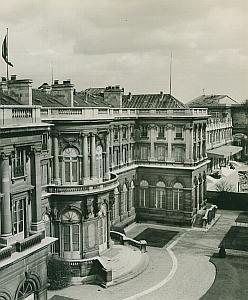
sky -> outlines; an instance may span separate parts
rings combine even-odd
[[[9,57],[14,67],[9,70],[9,74],[16,74],[19,79],[28,78],[33,79],[33,86],[37,87],[44,82],[51,83],[53,70],[53,78],[62,81],[70,78],[78,91],[90,87],[103,87],[111,85],[119,85],[125,89],[125,93],[150,93],[169,92],[170,57],[172,52],[172,94],[181,101],[186,102],[202,94],[226,94],[239,101],[248,99],[248,19],[246,15],[248,10],[248,0],[81,0],[8,0],[0,3],[0,40],[4,39],[7,26],[9,30]],[[6,66],[1,58],[0,65],[0,76],[6,76]]]

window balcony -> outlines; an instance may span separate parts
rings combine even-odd
[[[58,186],[60,185],[49,185],[47,188],[47,193],[52,194],[63,194],[67,195],[78,194],[82,195],[92,194],[100,192],[106,192],[114,189],[114,188],[118,187],[119,184],[117,175],[113,174],[111,174],[111,176],[110,180],[106,180],[100,183],[91,184],[83,185],[64,185]]]

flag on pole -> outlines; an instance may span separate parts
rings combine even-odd
[[[8,61],[8,50],[7,39],[7,35],[6,35],[3,42],[2,47],[2,57],[6,63],[12,67],[13,67],[13,64],[12,63]]]

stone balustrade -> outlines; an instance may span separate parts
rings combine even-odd
[[[56,107],[41,107],[41,116],[42,120],[51,120],[70,119],[72,115],[74,119],[83,120],[92,120],[107,119],[126,118],[126,117],[130,118],[147,117],[147,116],[154,117],[169,117],[173,116],[184,117],[193,117],[202,116],[207,117],[208,115],[207,109],[190,108],[180,109],[176,108],[164,109],[157,109],[121,108],[104,108],[106,107],[99,108],[81,107],[83,108],[73,107],[58,108]]]
[[[23,125],[39,123],[41,122],[40,113],[40,107],[38,106],[26,106],[22,105],[16,106],[10,105],[6,106],[4,105],[0,105],[0,126],[3,127],[11,126],[16,125]]]
[[[110,231],[110,235],[111,239],[112,239],[122,245],[129,245],[137,248],[140,249],[141,252],[144,253],[147,251],[147,242],[144,240],[137,241],[137,240],[132,239],[128,237],[124,234],[117,231]]]
[[[21,252],[41,242],[41,241],[44,237],[44,234],[39,232],[21,241],[16,243],[16,250],[17,252]]]
[[[12,246],[7,246],[1,249],[0,250],[0,260],[2,260],[11,256],[12,250]]]
[[[56,194],[61,194],[59,193],[68,194],[88,194],[111,190],[119,186],[117,175],[113,174],[111,174],[111,178],[110,180],[106,180],[102,182],[93,184],[95,183],[84,185],[51,185],[47,186],[47,193]]]

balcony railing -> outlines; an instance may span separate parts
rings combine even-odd
[[[87,108],[69,107],[65,108],[49,107],[41,107],[41,116],[42,120],[50,120],[71,119],[73,115],[73,120],[84,120],[105,119],[127,118],[149,117],[147,116],[155,117],[167,116],[190,117],[200,117],[202,116],[207,117],[208,113],[207,109],[190,108],[180,109],[176,108],[164,109],[157,109],[123,108]]]
[[[21,105],[17,106],[9,105],[8,106],[0,105],[0,126],[5,127],[5,126],[22,125],[32,124],[41,122],[40,115],[40,107],[38,106],[27,106]]]
[[[47,187],[47,192],[53,194],[61,193],[66,194],[88,194],[95,193],[101,191],[106,191],[111,190],[118,186],[119,185],[117,177],[117,175],[113,174],[111,174],[111,179],[100,183],[83,185],[51,185]]]

